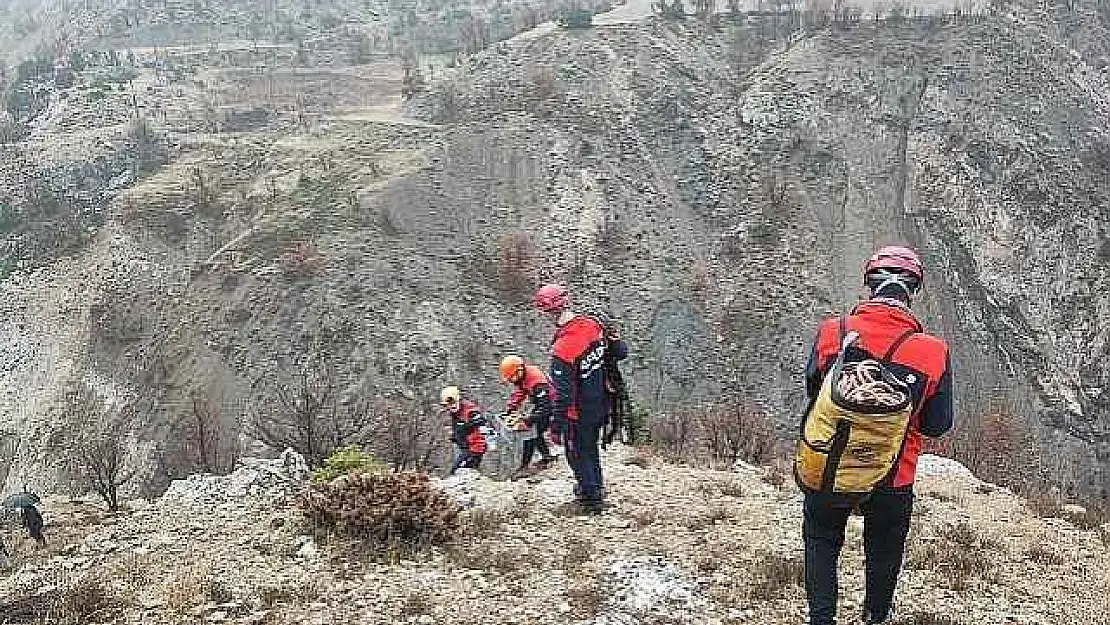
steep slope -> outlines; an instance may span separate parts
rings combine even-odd
[[[523,295],[543,279],[569,281],[583,307],[606,310],[620,320],[635,350],[628,367],[637,401],[657,411],[680,411],[696,403],[742,400],[774,415],[788,434],[800,407],[799,378],[814,322],[826,313],[846,310],[859,295],[858,267],[872,247],[895,239],[921,248],[931,270],[921,316],[952,343],[961,417],[967,422],[996,407],[1027,417],[1062,474],[1100,492],[1106,474],[1073,467],[1100,467],[1106,452],[1106,268],[1107,144],[1105,76],[1063,30],[1042,10],[1015,4],[1002,15],[970,19],[938,18],[846,24],[784,36],[778,19],[620,23],[585,31],[538,28],[474,56],[408,104],[419,124],[381,116],[379,105],[327,112],[302,123],[289,116],[236,131],[189,129],[184,111],[167,122],[173,160],[113,201],[106,228],[81,256],[3,285],[6,360],[19,363],[2,373],[6,412],[24,443],[9,483],[42,475],[45,436],[63,417],[66,385],[82,379],[144,401],[152,438],[190,408],[192,396],[219,385],[228,414],[256,417],[267,385],[324,353],[334,366],[343,401],[387,397],[414,412],[427,410],[437,385],[458,381],[490,405],[500,396],[491,367],[509,349],[541,359],[550,329],[526,309]],[[81,289],[91,291],[60,316],[50,307]],[[1072,15],[1099,33],[1102,15]],[[376,84],[360,72],[347,89]]]

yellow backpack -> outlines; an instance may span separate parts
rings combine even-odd
[[[855,344],[859,336],[857,332],[846,333],[843,318],[840,327],[840,351],[825,377],[818,394],[807,409],[796,451],[794,473],[799,485],[805,492],[864,497],[893,478],[914,410],[912,390],[913,376],[904,382],[886,367],[895,352],[914,331],[908,331],[894,342],[881,359],[876,359]]]

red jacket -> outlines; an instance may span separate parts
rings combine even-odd
[[[546,393],[545,397],[550,401],[554,399],[554,388],[546,374],[538,367],[534,365],[526,365],[522,379],[515,383],[515,387],[506,406],[506,412],[513,412],[520,408],[527,399],[534,398],[537,393]]]
[[[481,426],[485,424],[485,419],[478,405],[468,400],[463,399],[460,403],[458,411],[454,412],[448,411],[452,420],[453,438],[455,444],[473,454],[484,454],[487,449],[487,444],[484,436],[481,431]]]
[[[918,381],[910,385],[914,400],[914,411],[909,432],[905,440],[891,487],[900,488],[913,486],[918,457],[921,452],[924,434],[932,437],[939,436],[951,428],[953,419],[951,380],[948,347],[941,339],[925,333],[920,323],[909,310],[881,300],[861,302],[845,319],[845,332],[855,331],[859,333],[858,347],[878,359],[901,337],[909,330],[914,330],[890,356],[891,366],[913,374]],[[837,356],[840,346],[840,318],[831,318],[823,321],[819,326],[807,370],[807,393],[812,398],[816,396],[824,376]]]
[[[606,393],[603,367],[606,350],[606,341],[601,323],[590,317],[579,314],[557,328],[552,347],[551,379],[556,389],[555,407],[553,416],[556,423],[568,420],[581,421],[588,425],[604,425],[608,417],[608,397]]]

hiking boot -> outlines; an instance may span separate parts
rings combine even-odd
[[[524,479],[533,475],[536,471],[531,467],[520,467],[511,474],[509,480],[514,481]]]
[[[894,606],[891,606],[884,618],[880,619],[875,618],[870,615],[865,608],[862,617],[861,623],[864,625],[892,625],[895,621],[895,613]]]
[[[605,510],[607,506],[603,501],[597,500],[583,500],[578,503],[584,514],[589,514],[593,515],[602,514]]]
[[[546,458],[542,458],[534,463],[533,466],[538,470],[545,470],[551,467],[555,462],[555,457],[548,457]]]

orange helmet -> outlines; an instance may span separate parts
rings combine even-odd
[[[519,374],[523,369],[525,365],[525,361],[521,356],[515,355],[507,355],[501,361],[498,368],[502,382],[514,382]]]

